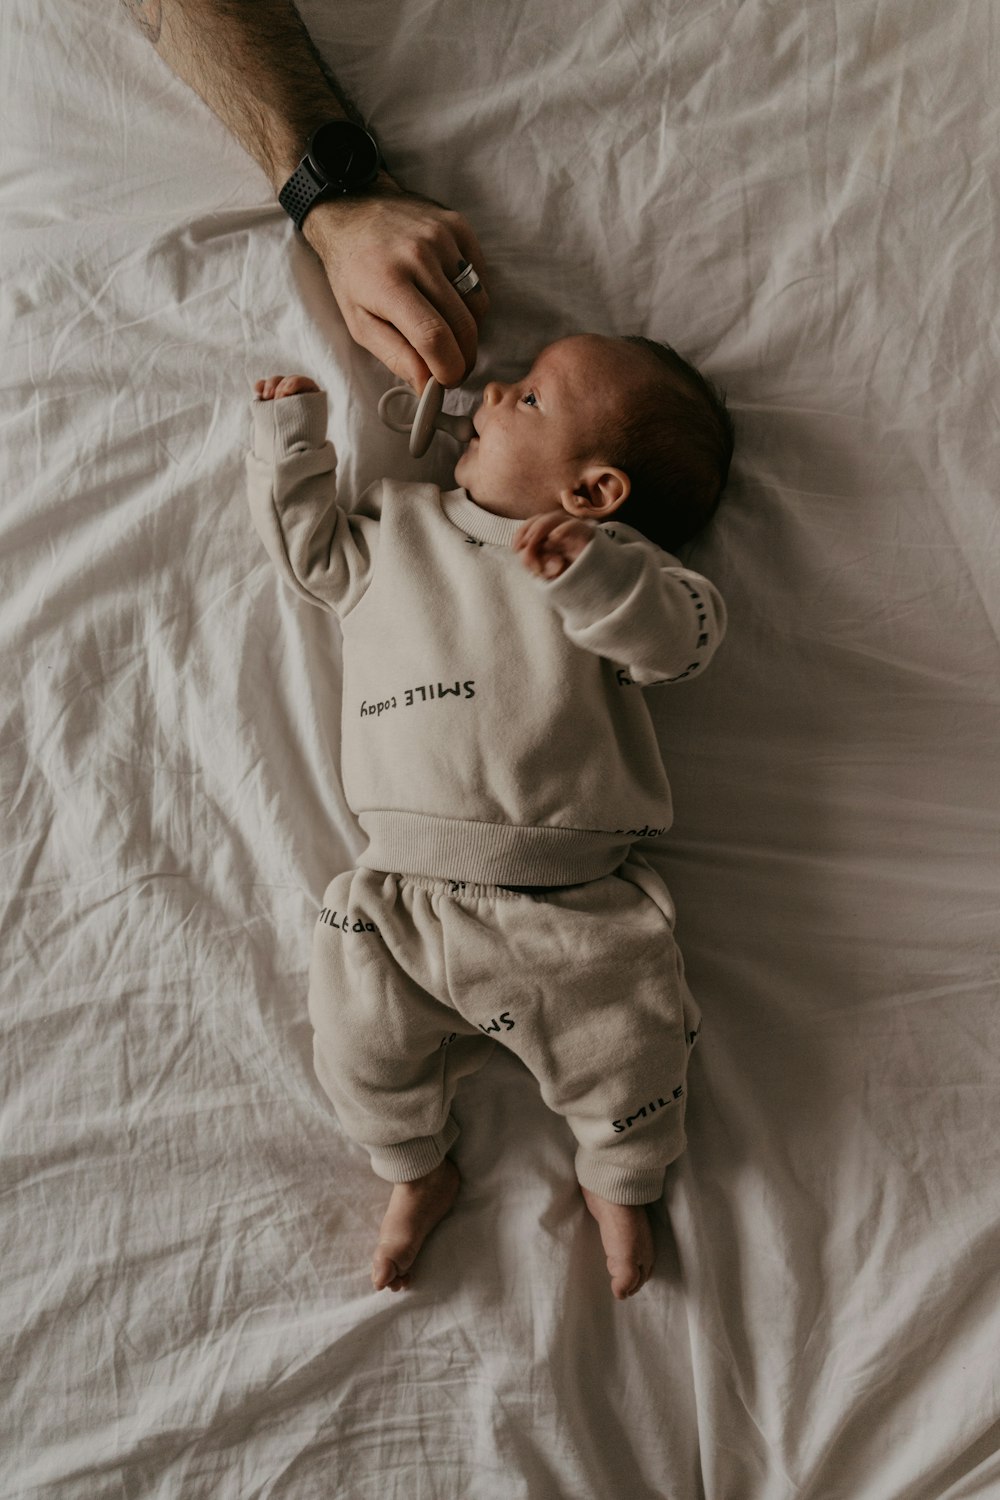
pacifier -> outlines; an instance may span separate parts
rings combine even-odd
[[[443,431],[461,443],[467,443],[476,433],[471,417],[461,415],[453,415],[442,412],[445,388],[431,376],[418,400],[408,385],[394,387],[383,394],[378,403],[378,416],[393,431],[409,435],[409,453],[415,457],[421,457],[428,451],[435,430]],[[394,419],[390,414],[390,409],[395,401],[400,419]],[[409,412],[401,405],[404,397],[411,403]]]

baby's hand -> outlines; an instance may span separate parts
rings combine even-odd
[[[300,393],[315,392],[320,389],[310,378],[302,375],[292,376],[272,376],[257,381],[254,388],[257,396],[262,400],[285,397]]]
[[[527,569],[542,578],[554,579],[562,574],[589,544],[596,529],[594,523],[570,517],[560,508],[532,518],[525,522],[515,534],[512,544]]]

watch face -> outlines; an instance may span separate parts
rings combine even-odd
[[[371,135],[361,127],[349,121],[333,121],[320,126],[310,139],[308,155],[311,162],[330,184],[344,191],[356,190],[370,184],[377,174],[379,159],[377,146]]]

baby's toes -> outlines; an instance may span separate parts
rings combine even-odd
[[[612,1291],[617,1300],[624,1300],[633,1295],[639,1290],[648,1278],[649,1272],[643,1265],[629,1258],[615,1259],[608,1257],[607,1266],[611,1279]]]

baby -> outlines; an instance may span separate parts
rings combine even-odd
[[[343,639],[342,771],[345,794],[369,842],[355,869],[338,874],[327,887],[314,932],[309,991],[316,1072],[347,1134],[367,1149],[375,1173],[393,1185],[371,1265],[375,1288],[404,1289],[425,1238],[455,1202],[460,1176],[448,1153],[459,1131],[450,1109],[458,1080],[480,1068],[499,1042],[521,1057],[576,1137],[576,1177],[600,1232],[615,1297],[636,1293],[653,1270],[653,1239],[646,1206],[661,1196],[666,1167],[683,1151],[686,1068],[700,1022],[675,941],[670,893],[639,850],[672,823],[671,797],[643,688],[688,680],[705,669],[725,633],[726,609],[713,585],[671,556],[712,515],[728,475],[733,429],[723,403],[708,382],[666,345],[583,333],[548,345],[522,379],[487,384],[451,488],[379,480],[348,510],[338,504],[324,393],[304,375],[257,381],[247,487],[253,521],[278,571],[299,596],[339,617]]]

